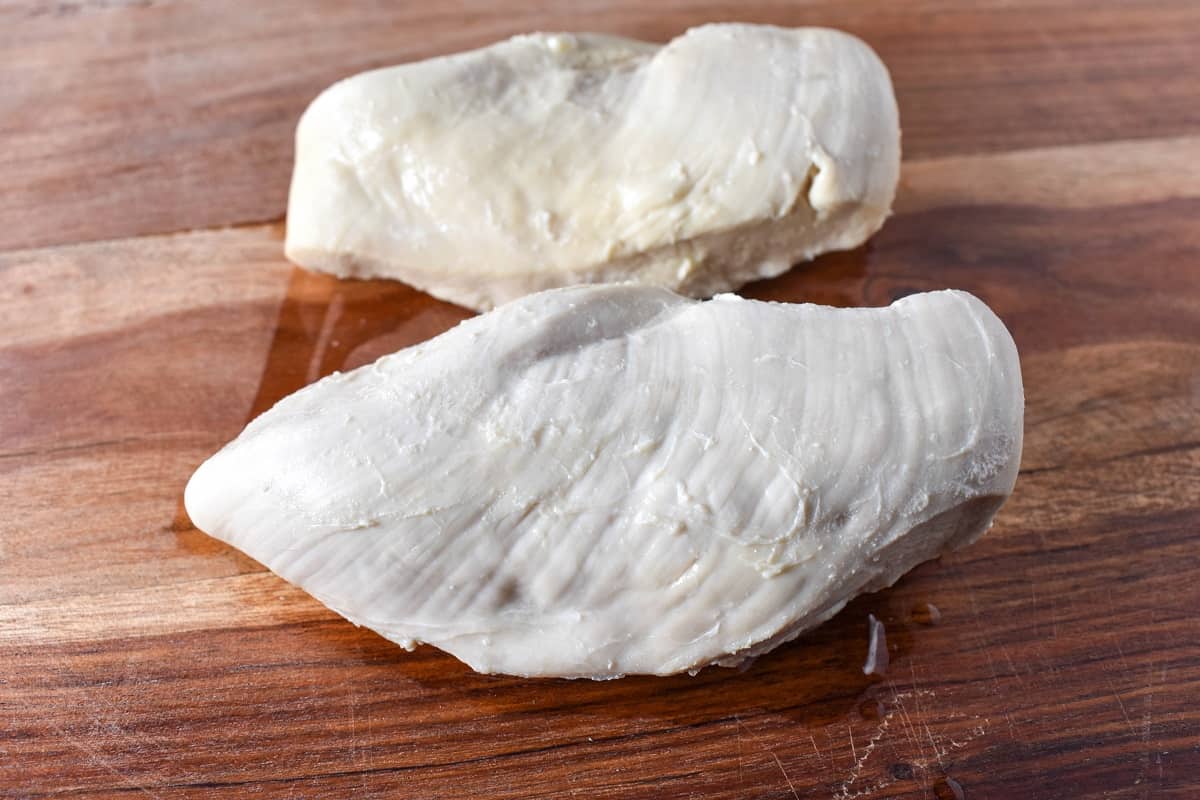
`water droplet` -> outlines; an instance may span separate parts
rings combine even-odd
[[[868,675],[876,675],[883,676],[886,672],[889,665],[889,655],[884,624],[873,615],[869,613],[868,617],[869,627],[869,647],[866,662],[863,667],[863,674]]]
[[[750,670],[757,660],[757,656],[754,656],[744,659],[736,665],[736,669],[739,674]]]
[[[914,608],[912,615],[913,621],[919,624],[926,625],[934,625],[941,621],[941,612],[933,603],[923,603]]]
[[[936,783],[934,787],[934,794],[937,800],[965,800],[966,796],[965,791],[961,785],[955,780],[947,776]]]
[[[884,709],[883,705],[880,701],[873,699],[869,699],[862,702],[859,706],[858,710],[862,718],[870,720],[880,720],[884,715]]]

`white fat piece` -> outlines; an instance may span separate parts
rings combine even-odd
[[[1005,327],[981,301],[958,291],[912,295],[878,310],[755,302],[727,294],[703,303],[652,287],[609,285],[562,289],[531,295],[352,372],[332,375],[284,399],[198,469],[186,489],[186,507],[196,526],[244,551],[350,620],[407,647],[427,641],[482,672],[605,678],[637,673],[669,674],[751,658],[826,620],[857,594],[888,586],[915,565],[979,538],[1015,483],[1022,444],[1023,394],[1017,351]]]
[[[344,276],[397,278],[445,300],[483,310],[535,291],[582,283],[637,281],[701,298],[781,273],[799,260],[860,245],[882,225],[890,209],[899,174],[900,136],[896,103],[886,67],[862,40],[834,30],[723,24],[695,28],[664,46],[596,34],[530,34],[478,50],[360,74],[331,86],[312,103],[298,124],[285,253],[299,265]]]

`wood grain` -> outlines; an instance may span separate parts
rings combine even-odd
[[[960,785],[967,798],[1193,798],[1200,776],[1200,238],[1200,124],[1194,76],[1198,7],[1192,3],[953,2],[697,5],[578,4],[545,13],[524,4],[444,6],[182,3],[1,3],[0,104],[0,161],[17,192],[0,195],[0,354],[0,672],[0,797],[228,797],[949,798]],[[905,115],[907,160],[894,216],[865,248],[827,256],[744,293],[777,300],[876,306],[913,291],[952,286],[978,293],[1007,321],[1020,347],[1027,395],[1026,443],[1019,485],[989,534],[971,548],[920,567],[890,590],[856,600],[832,621],[744,671],[595,683],[479,676],[430,647],[408,653],[342,620],[246,558],[193,529],[180,508],[181,488],[194,467],[262,410],[301,385],[441,332],[468,314],[397,283],[335,280],[289,267],[277,224],[191,230],[279,215],[294,114],[320,85],[346,70],[480,43],[519,28],[587,27],[655,38],[736,10],[738,17],[835,22],[866,35],[892,65]],[[869,612],[886,622],[892,666],[884,678],[863,676]]]

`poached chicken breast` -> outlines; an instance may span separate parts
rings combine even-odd
[[[756,302],[725,294],[703,303],[654,287],[606,284],[532,294],[357,370],[330,376],[282,400],[198,469],[186,489],[186,508],[197,526],[248,554],[347,618],[407,647],[427,641],[482,672],[601,678],[637,673],[667,674],[740,661],[770,649],[829,618],[855,595],[890,585],[914,565],[979,538],[1014,485],[1022,446],[1023,394],[1017,351],[1004,325],[981,301],[958,291],[911,295],[884,309],[848,309]]]
[[[887,69],[869,47],[855,37],[833,30],[721,24],[694,29],[663,46],[597,34],[535,34],[519,36],[482,49],[360,74],[332,86],[313,101],[298,124],[285,253],[299,265],[344,276],[396,278],[444,299],[482,311],[534,291],[583,283],[635,281],[703,298],[783,271],[822,252],[857,247],[878,229],[889,212],[899,174],[900,136],[896,103]]]

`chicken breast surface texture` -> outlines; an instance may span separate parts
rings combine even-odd
[[[724,24],[695,28],[664,46],[596,34],[530,34],[470,52],[360,74],[331,86],[312,103],[299,122],[288,212],[286,255],[302,266],[347,276],[396,278],[454,303],[483,310],[535,291],[580,283],[635,281],[702,297],[781,273],[796,262],[826,251],[857,247],[881,226],[893,200],[900,164],[898,113],[887,69],[866,44],[841,31]]]
[[[482,672],[604,678],[633,673],[668,674],[755,656],[826,620],[857,594],[890,585],[913,566],[980,537],[1014,484],[1022,445],[1023,395],[1017,352],[1005,326],[976,298],[953,290],[909,296],[884,309],[843,309],[757,302],[725,294],[703,303],[652,287],[607,285],[554,290],[529,296],[352,372],[332,375],[282,400],[198,469],[186,489],[186,508],[197,526],[249,554],[350,620],[403,645],[430,642]]]

